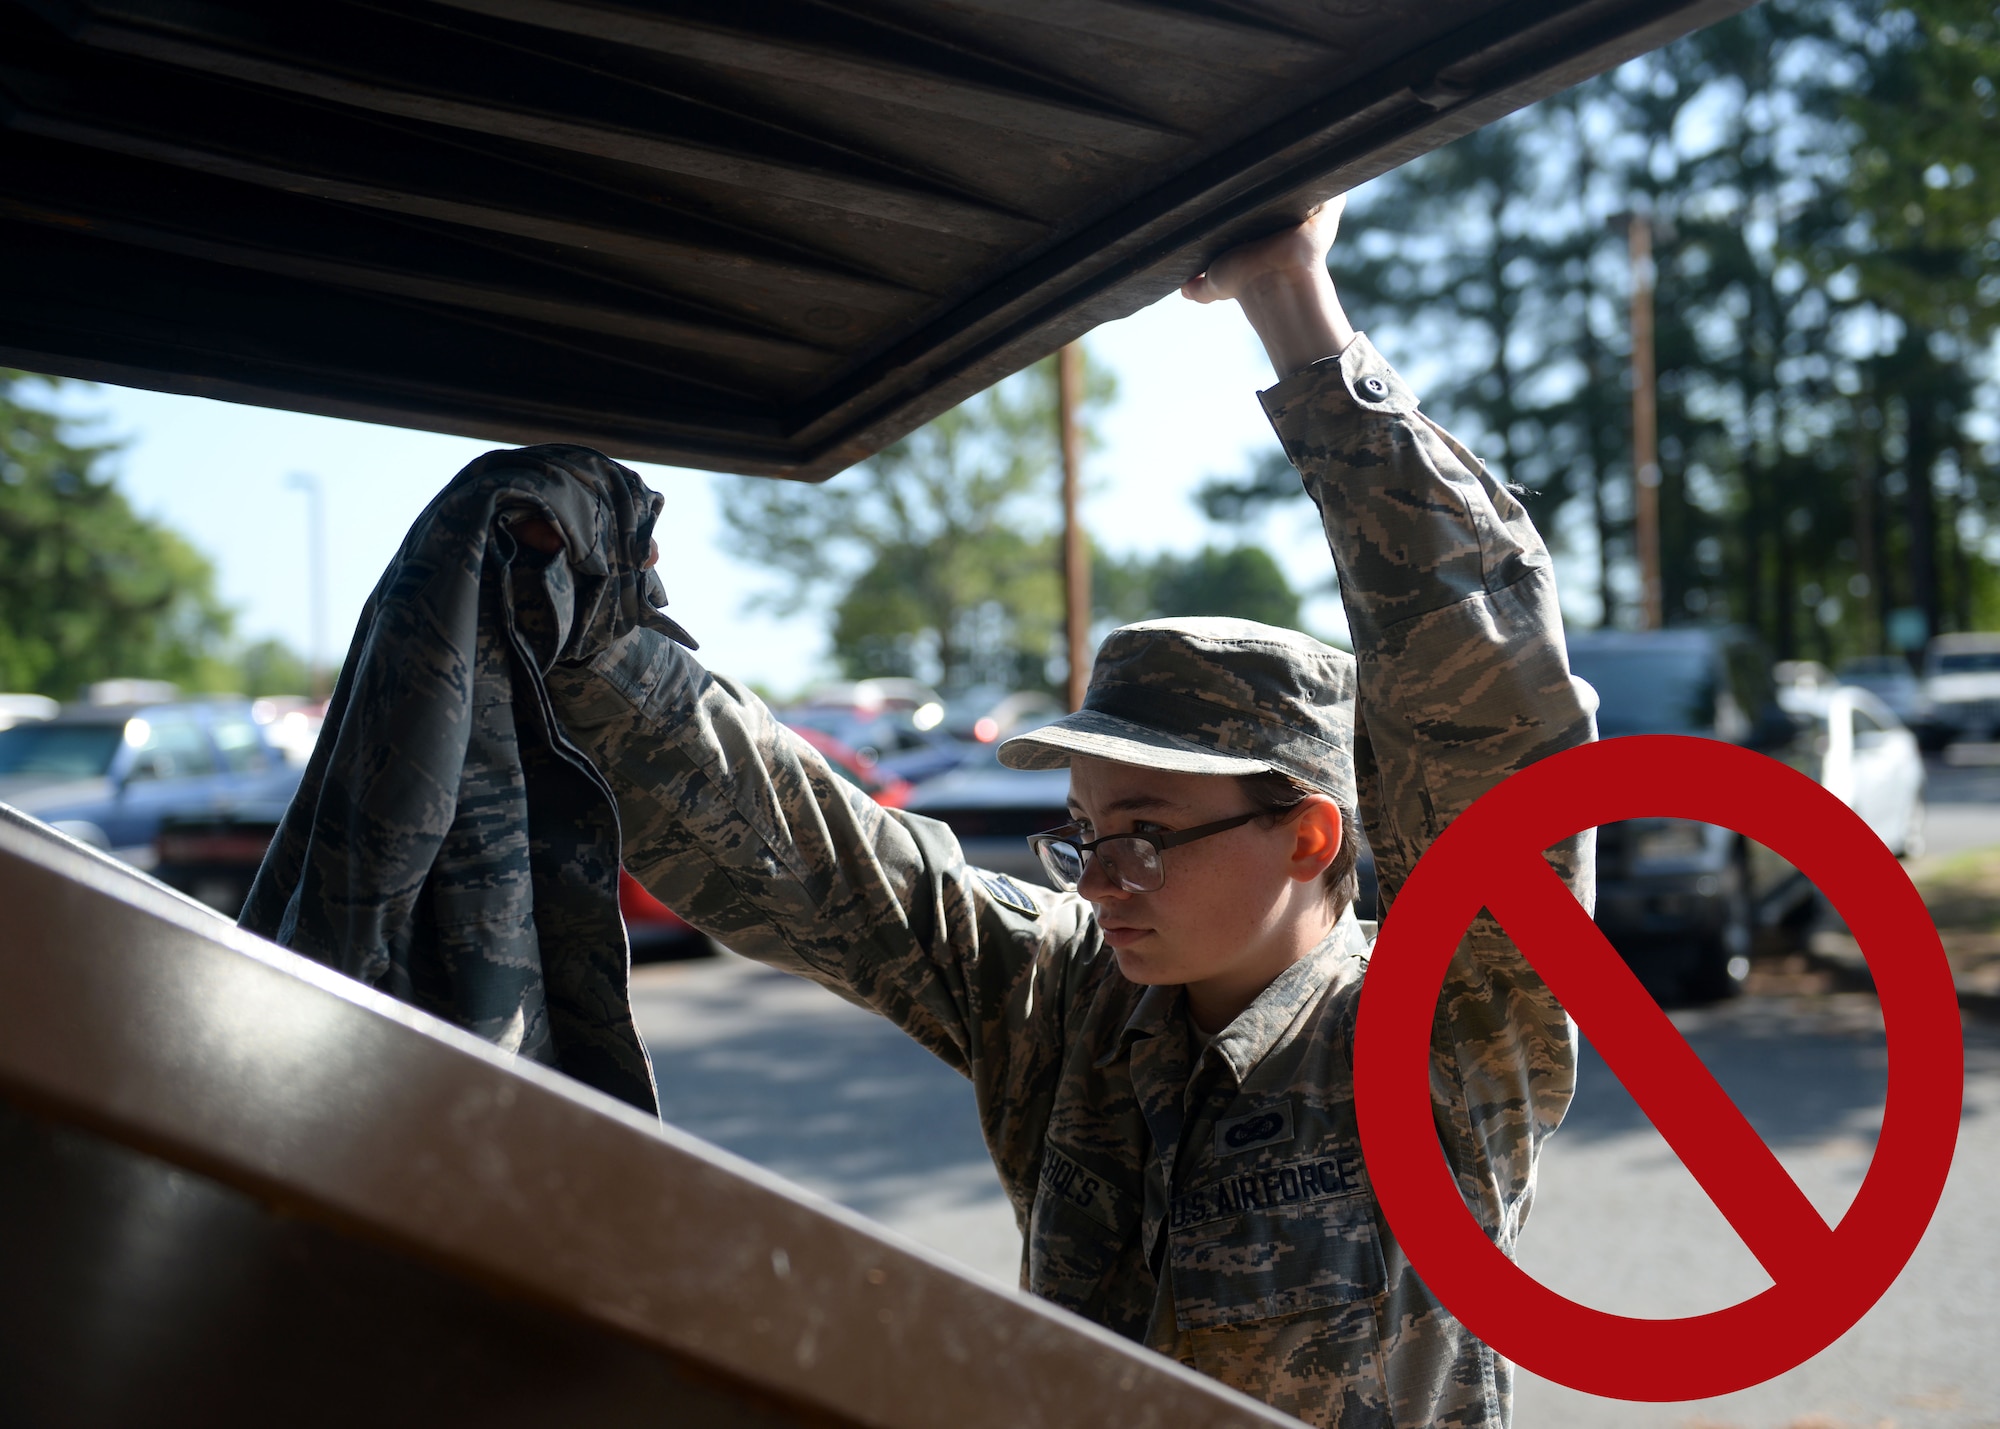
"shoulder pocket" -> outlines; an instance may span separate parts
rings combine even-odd
[[[1369,1197],[1361,1193],[1287,1201],[1277,1179],[1294,1168],[1271,1173],[1276,1193],[1262,1205],[1245,1205],[1210,1219],[1196,1220],[1177,1207],[1177,1223],[1171,1232],[1170,1266],[1177,1325],[1183,1331],[1246,1323],[1373,1298],[1386,1290],[1386,1271]],[[1218,1210],[1216,1188],[1193,1193]]]

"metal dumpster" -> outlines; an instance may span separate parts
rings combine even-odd
[[[149,879],[0,806],[0,1424],[30,1429],[344,1425],[863,1426],[995,1429],[1276,1425],[1293,1422],[1048,1305],[989,1287],[923,1250],[667,1126],[258,939]]]

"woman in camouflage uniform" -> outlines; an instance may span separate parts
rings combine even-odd
[[[1352,1105],[1352,1027],[1371,948],[1351,909],[1355,821],[1366,825],[1385,909],[1424,848],[1457,813],[1516,768],[1593,738],[1591,695],[1569,676],[1549,557],[1522,508],[1473,456],[1418,411],[1415,395],[1344,318],[1324,264],[1340,213],[1336,202],[1297,230],[1227,254],[1185,289],[1192,299],[1240,301],[1279,371],[1265,408],[1324,518],[1356,646],[1353,658],[1298,633],[1228,619],[1155,622],[1114,632],[1098,656],[1084,710],[1002,747],[1013,767],[1070,767],[1073,826],[1042,842],[1051,870],[1078,878],[1073,891],[1034,890],[968,866],[947,827],[872,804],[773,719],[758,699],[646,627],[548,681],[565,727],[608,777],[621,808],[625,864],[656,896],[735,950],[825,984],[887,1016],[973,1081],[986,1139],[1025,1234],[1024,1287],[1315,1424],[1501,1426],[1510,1418],[1511,1367],[1463,1328],[1413,1274],[1370,1190]],[[1436,1131],[1469,1206],[1498,1244],[1512,1251],[1532,1198],[1536,1156],[1571,1097],[1576,1037],[1565,1013],[1497,926],[1483,916],[1462,941],[1434,1019],[1432,1088]],[[1592,899],[1587,835],[1549,854],[1585,906]]]

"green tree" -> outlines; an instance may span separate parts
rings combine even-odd
[[[226,688],[236,677],[227,657],[232,614],[217,599],[211,563],[178,535],[134,511],[105,467],[118,445],[83,437],[74,421],[35,399],[54,392],[54,381],[0,371],[0,688],[73,698],[83,684],[120,676],[168,679],[194,689]]]
[[[1262,548],[1250,545],[1223,546],[1209,545],[1190,555],[1165,554],[1118,559],[1098,555],[1092,577],[1098,617],[1124,623],[1153,618],[1208,615],[1237,617],[1295,629],[1301,619],[1301,600],[1276,561]]]
[[[1225,525],[1247,527],[1263,516],[1269,507],[1282,503],[1298,503],[1301,487],[1299,474],[1281,449],[1273,447],[1253,457],[1248,472],[1239,478],[1211,477],[1194,492],[1195,503],[1209,520]]]
[[[949,687],[986,683],[1044,686],[1060,643],[1061,595],[1057,564],[1058,474],[1054,364],[1051,358],[973,398],[820,488],[763,480],[722,479],[719,490],[725,525],[741,554],[785,578],[785,586],[766,602],[787,614],[821,602],[829,612],[834,656],[849,675],[917,674]],[[1110,375],[1087,365],[1086,417],[1113,396]]]
[[[1414,369],[1430,409],[1532,496],[1528,509],[1575,577],[1578,556],[1593,565],[1606,623],[1633,621],[1637,588],[1631,526],[1627,213],[1644,213],[1654,229],[1664,602],[1669,620],[1734,620],[1756,627],[1779,654],[1832,658],[1881,645],[1888,609],[1912,604],[1930,611],[1932,628],[1974,623],[1995,580],[1983,546],[2000,503],[1973,413],[1991,395],[1984,356],[1996,301],[1994,46],[1991,3],[1920,0],[1883,12],[1851,0],[1772,0],[1408,165],[1358,194],[1333,268],[1353,313]],[[1283,483],[1254,477],[1211,489],[1221,513]]]
[[[1853,435],[1862,542],[1877,559],[1876,595],[1882,613],[1899,606],[1921,612],[1929,629],[2000,625],[2000,580],[1991,557],[1990,518],[2000,504],[1993,453],[1972,431],[1991,341],[2000,318],[2000,118],[2000,29],[1991,0],[1915,0],[1883,10],[1856,39],[1869,53],[1864,79],[1847,99],[1844,111],[1856,136],[1844,192],[1849,226],[1811,255],[1826,282],[1851,288],[1863,306],[1888,317],[1893,336],[1866,370]]]
[[[266,638],[249,643],[236,652],[233,663],[237,676],[236,689],[254,697],[273,695],[310,695],[313,689],[312,674],[305,659],[278,638]]]
[[[1833,262],[1851,261],[1865,293],[1920,327],[1983,341],[2000,323],[2000,281],[1993,273],[2000,254],[2000,108],[2000,19],[1991,0],[1908,0],[1883,10],[1854,42],[1869,55],[1864,78],[1847,98],[1843,109],[1860,142],[1854,145],[1844,192],[1862,232],[1848,234],[1847,250],[1828,253]]]

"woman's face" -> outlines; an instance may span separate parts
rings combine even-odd
[[[1095,858],[1088,861],[1078,892],[1093,905],[1105,942],[1113,949],[1122,972],[1133,983],[1179,985],[1218,980],[1256,982],[1257,991],[1296,957],[1302,932],[1315,942],[1329,920],[1320,877],[1339,847],[1339,813],[1330,799],[1314,798],[1292,817],[1255,821],[1163,852],[1164,884],[1154,892],[1134,893],[1112,884]],[[1170,773],[1076,755],[1071,764],[1069,810],[1090,839],[1131,832],[1170,832],[1222,820],[1254,807],[1235,777]]]

